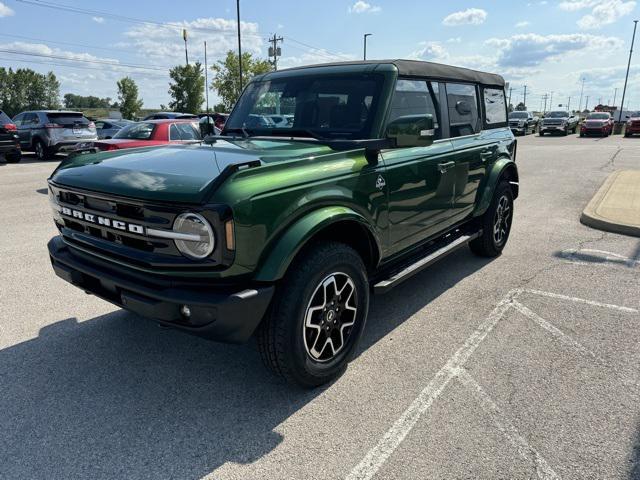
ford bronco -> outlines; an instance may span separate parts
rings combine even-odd
[[[156,147],[81,155],[63,161],[49,179],[50,200],[59,234],[48,243],[51,261],[57,275],[83,290],[164,325],[220,341],[243,342],[255,334],[264,364],[290,381],[312,388],[340,376],[353,355],[366,323],[370,294],[385,292],[452,251],[467,245],[478,255],[499,256],[509,236],[519,184],[516,162],[516,142],[509,127],[502,76],[419,61],[390,60],[340,63],[296,68],[258,75],[246,87],[220,135],[207,137],[202,144]],[[291,115],[292,122],[261,124],[250,119],[270,115]]]

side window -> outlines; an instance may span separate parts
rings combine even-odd
[[[505,94],[504,89],[484,88],[485,121],[486,124],[492,126],[505,126],[507,121]]]
[[[29,126],[34,125],[38,123],[38,119],[36,114],[30,113],[28,113],[24,115],[24,117],[22,123],[23,126]]]
[[[169,136],[169,140],[172,141],[181,140],[180,132],[179,131],[176,124],[172,124],[170,125]]]
[[[450,83],[446,83],[446,87],[450,128],[450,137],[455,137],[471,135],[480,131],[481,124],[478,109],[477,93],[475,85]]]
[[[106,123],[101,121],[97,121],[96,123],[95,121],[95,128],[98,129],[102,129],[111,128]]]
[[[176,124],[179,131],[180,132],[180,136],[182,140],[200,140],[200,136],[196,129],[194,128],[192,124],[188,123],[180,123]]]
[[[19,114],[13,118],[13,123],[17,126],[21,126],[25,115],[24,113],[21,113]]]
[[[411,115],[421,115],[428,114],[433,115],[435,131],[435,138],[438,139],[442,138],[438,88],[438,83],[419,80],[398,79],[396,85],[389,116],[388,122],[391,122],[402,116]]]

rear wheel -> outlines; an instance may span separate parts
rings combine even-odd
[[[290,268],[279,288],[269,313],[260,326],[257,333],[258,345],[263,361],[267,367],[290,382],[309,388],[332,381],[343,373],[352,357],[366,321],[369,301],[369,290],[366,269],[358,253],[349,246],[334,242],[313,245]]]
[[[510,184],[506,181],[501,181],[495,192],[490,206],[483,216],[481,221],[482,229],[482,235],[468,244],[471,250],[478,255],[488,257],[494,257],[500,255],[505,246],[509,236],[513,217],[513,195]]]
[[[37,138],[34,142],[34,151],[36,156],[38,160],[46,160],[51,157],[51,153],[49,149],[45,145],[43,141]]]

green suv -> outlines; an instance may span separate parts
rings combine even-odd
[[[59,233],[48,245],[55,274],[83,290],[164,325],[220,341],[243,342],[255,334],[266,366],[291,381],[309,387],[326,383],[344,372],[366,324],[370,293],[384,293],[448,253],[468,244],[475,254],[497,257],[508,240],[518,188],[516,143],[509,128],[502,76],[419,61],[390,60],[328,64],[272,72],[254,78],[244,91],[220,135],[207,137],[203,144],[156,147],[76,156],[63,161],[49,179],[50,198]],[[291,122],[262,121],[275,115],[289,116]]]

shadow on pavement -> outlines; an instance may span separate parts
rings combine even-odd
[[[255,462],[278,446],[284,437],[275,428],[324,390],[304,391],[287,385],[264,370],[253,342],[240,346],[213,343],[169,329],[162,329],[123,310],[80,322],[70,318],[43,328],[38,337],[0,351],[0,478],[169,478],[196,479],[207,475],[226,462],[248,463]],[[360,350],[365,350],[466,276],[480,269],[489,262],[461,250],[389,294],[374,301]]]
[[[630,468],[631,466],[630,480],[640,480],[640,425],[638,425],[636,437],[630,461],[631,463]]]

